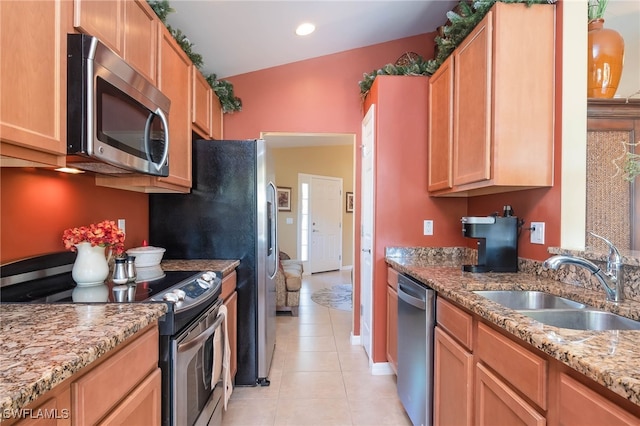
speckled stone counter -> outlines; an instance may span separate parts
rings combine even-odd
[[[153,323],[167,311],[165,303],[147,303],[125,304],[108,303],[101,304],[1,304],[0,312],[0,412],[9,409],[16,410],[25,406],[69,377],[119,345],[140,330]]]
[[[189,271],[221,271],[224,277],[237,268],[240,264],[239,260],[225,260],[209,259],[187,260],[172,260],[168,259],[162,261],[161,268],[165,271],[178,271],[182,270]]]
[[[628,300],[618,305],[605,301],[604,292],[567,284],[530,273],[470,273],[462,271],[460,265],[465,263],[465,252],[451,251],[445,255],[438,251],[428,250],[409,257],[403,256],[400,250],[387,251],[386,262],[400,272],[410,275],[433,288],[442,296],[453,301],[570,367],[594,380],[634,403],[640,406],[640,331],[586,331],[566,329],[545,325],[474,293],[473,290],[507,290],[512,289],[539,290],[568,298],[640,321],[640,302]]]

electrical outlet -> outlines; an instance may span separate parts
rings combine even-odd
[[[117,221],[117,225],[122,231],[126,233],[125,226],[125,219],[118,219]]]
[[[545,222],[532,222],[531,225],[532,231],[531,229],[530,242],[533,244],[545,244]]]
[[[423,235],[427,236],[428,235],[433,235],[433,220],[424,220],[423,229]]]

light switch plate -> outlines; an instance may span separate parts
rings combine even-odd
[[[293,218],[288,217],[287,219],[286,217],[286,224],[293,224]]]
[[[532,231],[531,229],[530,242],[533,244],[545,244],[545,222],[532,222],[531,225]]]
[[[425,236],[429,235],[433,235],[433,220],[424,220],[423,229],[423,233]]]
[[[126,230],[125,219],[118,219],[117,221],[117,225],[122,231],[126,233]]]

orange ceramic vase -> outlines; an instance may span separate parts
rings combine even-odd
[[[590,98],[613,98],[617,90],[622,72],[624,53],[624,41],[620,34],[616,31],[611,29],[603,28],[604,19],[593,19],[588,24],[588,89],[587,96]]]

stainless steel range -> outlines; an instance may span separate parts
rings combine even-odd
[[[162,413],[163,425],[196,425],[221,424],[223,375],[222,366],[225,339],[223,327],[223,316],[218,313],[221,305],[221,273],[209,271],[161,271],[152,278],[136,282],[134,302],[166,303],[169,311],[159,320],[160,340],[160,356],[159,365],[162,371]],[[75,286],[70,274],[76,253],[62,252],[21,260],[0,266],[0,303],[72,303],[71,294]],[[108,303],[127,303],[114,301],[113,283],[106,282],[110,294]]]

